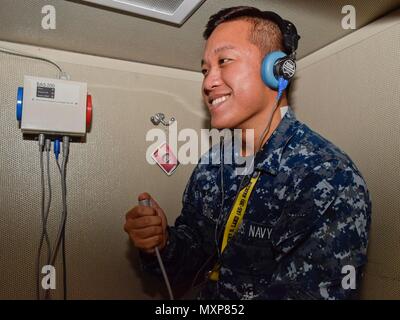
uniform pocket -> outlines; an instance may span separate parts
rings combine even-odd
[[[240,231],[234,237],[225,249],[222,260],[224,266],[235,272],[242,274],[246,274],[250,276],[256,276],[269,277],[275,266],[274,252],[272,246],[271,239],[272,229],[269,225],[245,221]]]

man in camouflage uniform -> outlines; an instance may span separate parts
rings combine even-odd
[[[199,298],[212,299],[343,299],[355,297],[356,289],[343,285],[344,271],[349,267],[355,270],[355,288],[359,289],[362,267],[366,262],[366,258],[371,209],[368,191],[362,176],[349,157],[328,141],[297,120],[284,95],[273,119],[270,131],[255,157],[254,172],[261,174],[250,196],[245,214],[238,230],[221,253],[221,239],[232,207],[239,190],[246,184],[246,178],[236,174],[236,164],[213,164],[208,160],[221,150],[216,145],[201,160],[192,174],[183,196],[183,208],[173,227],[167,227],[165,214],[153,199],[153,208],[138,206],[128,212],[125,227],[133,242],[141,251],[141,257],[145,269],[160,273],[153,249],[157,244],[162,250],[161,254],[172,283],[191,282],[201,282],[208,270],[217,265],[219,276],[217,282],[206,277],[206,281],[199,294]],[[234,19],[223,20],[209,32],[203,63],[203,95],[212,117],[212,126],[219,128],[254,128],[256,133],[262,132],[262,110],[272,110],[273,99],[266,99],[268,103],[258,110],[252,109],[260,102],[242,92],[240,87],[251,84],[247,91],[256,89],[252,94],[263,95],[264,89],[258,89],[258,78],[243,70],[258,70],[260,62],[251,59],[252,51],[246,51],[250,44],[246,27],[254,23],[245,16],[236,15]],[[245,69],[240,69],[242,56],[247,57]],[[249,125],[242,120],[246,119],[261,119]],[[266,87],[265,95],[277,96]],[[247,78],[244,82],[240,72],[244,73]],[[141,198],[150,196],[142,193]]]

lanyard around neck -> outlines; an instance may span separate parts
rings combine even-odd
[[[223,239],[221,246],[221,253],[224,251],[228,243],[232,238],[238,230],[241,223],[245,214],[250,196],[260,176],[260,172],[257,172],[251,179],[249,184],[239,192],[238,196],[231,211],[227,222],[225,228]],[[220,265],[216,264],[211,272],[210,271],[209,278],[212,280],[217,281],[219,278],[219,271]]]

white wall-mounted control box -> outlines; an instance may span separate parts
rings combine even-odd
[[[44,133],[58,135],[83,136],[86,134],[86,123],[87,83],[78,82],[66,80],[24,76],[23,103],[21,129],[23,133],[34,134]]]

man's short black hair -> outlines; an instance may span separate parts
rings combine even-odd
[[[211,16],[206,26],[206,28],[203,34],[204,39],[207,40],[218,26],[223,23],[226,22],[238,20],[244,20],[250,22],[252,26],[249,36],[249,41],[257,46],[260,50],[262,55],[265,55],[270,52],[278,50],[282,51],[284,50],[283,41],[283,37],[281,31],[276,23],[270,20],[265,19],[262,11],[256,8],[247,6],[238,6],[223,9]]]

